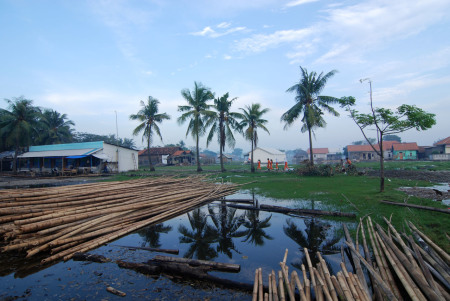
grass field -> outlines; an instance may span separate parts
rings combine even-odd
[[[257,194],[276,199],[294,199],[312,201],[307,203],[313,206],[314,202],[319,202],[328,209],[339,211],[356,213],[358,218],[370,215],[373,220],[384,226],[383,217],[389,218],[392,213],[392,221],[397,229],[403,229],[406,220],[411,221],[428,235],[436,242],[450,252],[450,245],[445,233],[450,233],[450,220],[448,214],[389,205],[381,204],[379,200],[386,200],[442,208],[447,208],[440,203],[432,200],[408,196],[403,192],[396,189],[400,187],[420,187],[432,185],[427,181],[407,180],[393,178],[385,183],[386,187],[383,193],[379,193],[379,178],[364,176],[351,176],[340,174],[330,177],[312,177],[300,176],[294,172],[268,172],[264,169],[255,173],[250,173],[250,165],[231,164],[226,166],[227,172],[221,174],[219,165],[202,166],[204,174],[219,181],[231,182],[243,185],[243,189],[254,190]],[[387,162],[386,167],[390,169],[425,170],[450,170],[449,162],[391,162]],[[166,166],[157,168],[156,172],[150,172],[143,170],[131,174],[135,175],[148,176],[180,175],[182,176],[197,175],[196,166]],[[376,164],[369,163],[363,164],[358,162],[358,166],[375,168]],[[129,175],[123,174],[113,179],[128,179]]]

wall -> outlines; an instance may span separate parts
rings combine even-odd
[[[417,151],[406,150],[404,151],[394,151],[393,154],[393,160],[417,160]]]
[[[103,152],[111,158],[113,162],[118,162],[118,166],[119,172],[123,172],[138,169],[139,165],[138,160],[138,151],[125,148],[104,143],[103,148]],[[133,161],[133,153],[135,159]]]
[[[267,160],[268,158],[273,160],[273,162],[285,162],[286,160],[286,156],[285,154],[275,155],[267,152],[261,149],[257,148],[254,151],[254,160],[255,164],[258,160],[261,160],[262,163],[267,163]],[[249,156],[251,159],[251,153],[250,151]]]

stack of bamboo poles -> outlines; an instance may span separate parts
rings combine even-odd
[[[370,218],[367,218],[367,226],[372,254],[370,254],[362,220],[358,227],[355,246],[344,224],[344,230],[346,234],[346,243],[352,255],[354,273],[348,271],[344,259],[340,264],[341,270],[332,276],[324,260],[318,251],[317,255],[320,261],[313,266],[307,248],[304,249],[307,266],[301,265],[303,282],[296,271],[292,271],[290,277],[288,268],[286,264],[287,250],[277,275],[273,270],[268,275],[268,285],[264,286],[261,267],[256,270],[253,291],[253,300],[310,300],[327,300],[331,301],[344,300],[360,300],[364,301],[375,300],[450,300],[450,276],[449,272],[450,256],[415,227],[412,223],[408,222],[412,235],[399,234],[389,221],[385,219],[388,226],[388,232],[376,223],[376,231]],[[361,231],[365,258],[360,254],[358,242],[358,235]],[[362,266],[367,270],[369,277],[365,276]]]
[[[26,251],[28,257],[44,252],[52,254],[40,262],[47,263],[61,259],[68,260],[77,252],[86,252],[146,226],[172,218],[206,202],[234,193],[237,189],[237,185],[226,185],[216,184],[206,181],[204,177],[190,177],[188,178],[168,178],[142,179],[118,182],[97,183],[58,187],[34,189],[9,190],[0,192],[0,237],[4,238],[0,252]]]

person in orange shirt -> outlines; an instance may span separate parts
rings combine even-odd
[[[288,162],[286,161],[285,160],[284,171],[287,171],[288,169]]]
[[[267,170],[270,171],[270,160],[268,157],[267,162]]]
[[[261,162],[259,159],[258,162],[257,169],[260,170],[261,170]]]
[[[276,160],[276,170],[278,171],[279,170],[278,163]]]

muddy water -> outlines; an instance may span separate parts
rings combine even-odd
[[[289,251],[287,262],[290,271],[296,270],[301,275],[300,265],[305,262],[303,247],[313,250],[310,255],[314,261],[316,251],[320,251],[332,270],[338,270],[341,256],[340,249],[343,243],[341,222],[312,217],[287,216],[283,214],[258,211],[235,209],[224,206],[219,202],[213,202],[166,222],[146,228],[90,252],[90,253],[103,255],[114,260],[122,260],[132,262],[145,262],[157,254],[168,255],[140,250],[131,250],[118,246],[132,246],[171,249],[179,249],[179,257],[209,260],[220,262],[241,264],[240,273],[228,273],[218,272],[210,273],[216,276],[242,282],[253,283],[255,269],[261,267],[266,276],[272,269],[278,272],[286,247]],[[20,300],[83,300],[100,299],[111,300],[120,298],[107,292],[105,287],[110,286],[127,293],[127,299],[172,300],[251,300],[251,294],[218,288],[211,285],[203,285],[187,280],[176,280],[165,277],[152,278],[133,271],[118,268],[115,263],[61,262],[48,267],[32,267],[37,261],[25,262],[22,257],[3,253],[0,257],[0,300],[11,297],[16,297]],[[277,200],[256,196],[244,192],[230,197],[237,199],[248,199],[255,198],[261,203],[296,208],[311,208],[320,209],[324,206],[318,202],[295,200]],[[353,219],[344,220],[350,228],[356,226]]]

